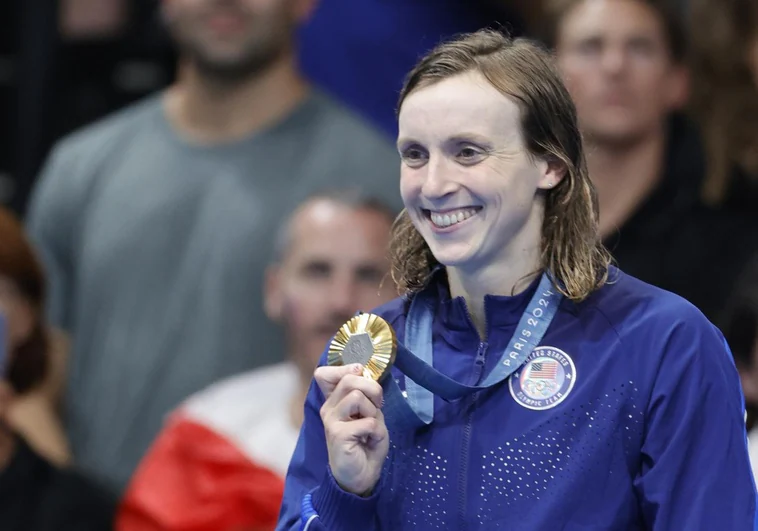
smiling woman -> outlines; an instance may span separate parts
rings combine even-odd
[[[408,212],[399,220],[393,240],[394,276],[401,288],[411,292],[424,286],[434,266],[440,262],[434,249],[438,240],[430,234],[447,234],[446,209],[464,209],[454,213],[456,222],[471,218],[469,233],[480,240],[476,243],[459,232],[459,243],[485,266],[497,257],[518,260],[522,274],[535,273],[543,263],[559,281],[559,289],[572,300],[581,300],[604,283],[610,257],[597,238],[596,195],[588,176],[576,121],[576,111],[548,56],[536,53],[535,45],[521,40],[504,49],[497,40],[481,43],[484,52],[475,56],[473,46],[454,54],[444,46],[424,59],[409,76],[400,98],[398,147],[402,157],[401,190]],[[514,287],[520,276],[505,282]],[[545,91],[549,92],[551,106],[546,105]],[[433,223],[418,223],[423,216]],[[503,290],[503,283],[499,282],[496,291]]]
[[[605,530],[754,529],[757,498],[745,445],[744,409],[739,379],[721,333],[686,300],[642,282],[612,267],[599,239],[594,188],[588,177],[575,109],[548,53],[537,44],[482,30],[438,46],[410,74],[400,97],[398,147],[402,157],[400,190],[407,210],[396,224],[392,242],[394,275],[405,294],[373,312],[394,327],[399,346],[392,376],[378,382],[363,377],[360,366],[328,366],[323,355],[304,405],[305,422],[289,469],[278,530],[337,530],[526,529]]]
[[[402,149],[401,190],[408,218],[437,261],[446,265],[451,288],[460,293],[464,279],[496,294],[508,284],[515,288],[519,280],[539,270],[541,260],[540,237],[545,211],[545,201],[541,193],[562,180],[567,168],[557,157],[550,159],[533,157],[526,149],[520,130],[520,110],[516,103],[493,87],[480,72],[457,75],[411,92],[403,101],[399,119],[401,145],[408,144],[408,148]],[[507,266],[512,278],[497,278],[498,286],[480,284],[490,268]],[[474,302],[469,308],[478,327],[483,327],[483,307]],[[399,262],[402,268],[410,262]]]

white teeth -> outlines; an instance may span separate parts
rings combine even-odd
[[[431,220],[434,225],[440,227],[447,227],[462,222],[478,212],[474,209],[466,209],[464,210],[460,210],[456,212],[441,214],[433,212],[430,213]]]

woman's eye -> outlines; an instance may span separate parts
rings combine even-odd
[[[426,161],[427,157],[427,153],[423,149],[416,147],[410,147],[410,148],[403,150],[401,154],[403,160],[409,165],[413,166],[417,166],[422,164]]]
[[[458,151],[457,157],[460,162],[467,163],[477,163],[485,157],[486,153],[482,150],[478,148],[471,146],[462,146]]]

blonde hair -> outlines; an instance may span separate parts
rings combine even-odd
[[[574,105],[554,65],[551,55],[540,46],[526,39],[513,39],[492,30],[481,30],[439,45],[423,58],[409,74],[400,95],[398,109],[412,92],[457,75],[472,71],[480,72],[497,90],[519,103],[522,115],[522,129],[527,149],[532,157],[559,161],[566,167],[566,175],[557,186],[545,193],[545,215],[542,228],[541,265],[551,276],[557,289],[571,300],[580,301],[606,283],[611,256],[601,243],[598,228],[598,215],[596,191],[589,178]],[[406,210],[394,222],[390,251],[393,278],[402,293],[411,293],[419,290],[427,283],[433,269],[438,263],[421,235],[413,225]]]

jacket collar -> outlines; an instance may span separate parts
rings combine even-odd
[[[447,275],[443,267],[437,267],[425,289],[432,290],[436,297],[435,335],[440,334],[446,342],[457,349],[469,351],[473,347],[472,356],[476,351],[476,347],[481,341],[471,319],[465,300],[461,297],[451,297]],[[486,342],[490,344],[509,341],[513,331],[527,307],[540,282],[539,275],[523,292],[512,296],[496,295],[485,295]]]

